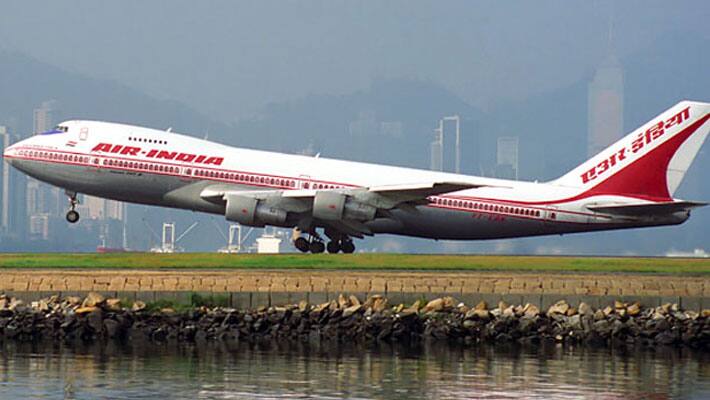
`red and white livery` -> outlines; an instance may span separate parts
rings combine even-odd
[[[5,149],[5,159],[18,169],[35,178],[65,189],[70,199],[69,223],[80,218],[74,209],[77,193],[136,203],[178,208],[225,215],[226,219],[245,225],[292,227],[303,233],[294,243],[300,251],[354,252],[353,239],[383,233],[442,239],[493,239],[678,224],[687,220],[692,209],[706,204],[673,198],[686,172],[710,131],[710,104],[683,100],[559,179],[542,183],[505,180],[236,148],[170,132],[114,123],[91,121],[66,121],[52,131],[39,134]]]

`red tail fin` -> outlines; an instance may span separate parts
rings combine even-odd
[[[710,129],[710,104],[706,103],[683,101],[658,116],[565,175],[553,182],[558,185],[580,188],[591,194],[628,195],[656,200],[669,200],[682,181],[684,175],[706,138]]]

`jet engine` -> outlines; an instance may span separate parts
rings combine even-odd
[[[250,197],[235,195],[226,195],[226,207],[225,216],[227,220],[236,222],[243,225],[249,226],[262,227],[266,225],[274,225],[279,226],[283,225],[287,217],[287,212],[281,209],[264,204],[260,200]]]
[[[376,212],[376,208],[372,206],[358,202],[341,193],[325,191],[321,191],[316,193],[313,203],[313,217],[322,220],[345,220],[368,221],[374,219]]]

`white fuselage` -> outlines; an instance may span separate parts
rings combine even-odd
[[[545,183],[512,181],[372,164],[236,148],[174,133],[121,124],[87,121],[67,121],[67,131],[34,136],[8,148],[4,155],[13,166],[38,179],[74,192],[123,201],[224,214],[226,206],[201,199],[200,194],[207,186],[222,185],[233,190],[279,190],[352,188],[434,181],[462,182],[484,187],[429,197],[430,204],[392,210],[389,218],[378,218],[366,223],[373,233],[388,233],[442,239],[490,239],[681,223],[688,217],[687,212],[658,217],[616,217],[590,211],[586,206],[596,203],[620,203],[639,202],[638,198],[603,195],[585,195],[577,188]]]

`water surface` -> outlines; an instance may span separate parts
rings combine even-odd
[[[112,398],[126,399],[157,398],[193,399],[312,398],[322,399],[341,398],[415,399],[422,398],[460,399],[469,398],[528,398],[547,399],[588,398],[623,399],[710,398],[710,354],[687,349],[660,348],[651,350],[629,349],[574,348],[551,345],[532,347],[483,345],[475,347],[464,347],[440,342],[407,346],[382,344],[367,346],[297,343],[258,345],[244,343],[189,345],[166,344],[120,345],[114,343],[86,345],[25,344],[0,343],[0,398],[66,398],[71,399]]]

